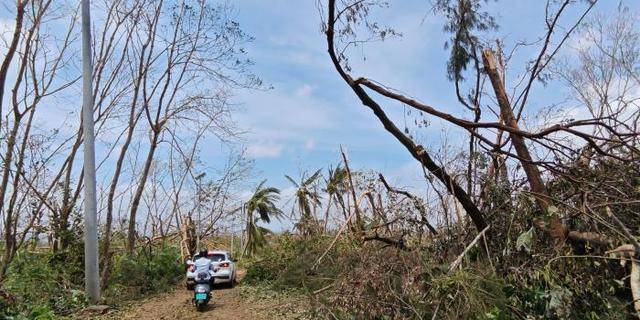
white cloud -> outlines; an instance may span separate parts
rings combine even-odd
[[[284,145],[289,149],[301,148],[312,149],[316,147],[316,137],[322,134],[326,134],[335,127],[334,112],[329,104],[317,98],[312,94],[310,84],[297,89],[286,89],[286,85],[276,85],[276,89],[265,92],[244,92],[239,98],[243,105],[244,112],[237,115],[237,120],[240,126],[249,130],[248,139],[255,141],[249,148],[249,153],[255,157],[277,157],[285,150]]]
[[[311,138],[312,139],[308,139],[305,143],[305,149],[309,150],[313,150],[315,148],[316,144],[316,143],[315,139]]]
[[[313,91],[314,88],[310,85],[306,84],[296,90],[296,95],[300,97],[307,97],[311,95]]]
[[[278,144],[256,144],[250,145],[247,149],[247,156],[254,158],[275,158],[280,156],[283,150],[283,146]]]
[[[250,190],[242,190],[239,192],[238,199],[241,201],[248,201],[252,196],[254,192],[254,190],[252,189]]]

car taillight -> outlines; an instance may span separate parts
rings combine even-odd
[[[222,262],[224,263],[220,263],[218,266],[221,268],[227,268],[229,267],[229,263],[227,262]]]

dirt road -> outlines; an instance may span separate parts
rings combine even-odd
[[[120,314],[114,314],[115,317],[121,319],[184,319],[234,319],[243,320],[256,319],[256,317],[240,297],[238,288],[223,288],[212,291],[214,298],[212,302],[204,312],[197,312],[191,301],[193,293],[184,289],[177,289],[172,293],[155,297],[132,310],[124,312]]]
[[[173,319],[236,319],[241,320],[260,319],[259,315],[252,309],[251,304],[243,300],[241,296],[239,287],[231,288],[216,286],[212,292],[213,296],[213,300],[206,310],[202,312],[198,312],[192,303],[193,292],[187,290],[182,286],[171,292],[153,297],[129,310],[115,311],[101,319],[132,319],[141,320],[162,319],[166,320]]]

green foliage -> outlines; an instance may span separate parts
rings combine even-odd
[[[328,168],[328,177],[325,181],[325,186],[324,190],[327,194],[330,197],[334,195],[339,194],[346,192],[347,188],[345,183],[347,176],[347,170],[339,165],[335,168],[331,167]]]
[[[309,290],[318,290],[328,283],[323,279],[336,277],[347,270],[350,264],[345,261],[335,264],[335,258],[341,249],[349,246],[354,247],[347,241],[340,241],[334,245],[321,262],[315,265],[319,258],[329,246],[332,238],[320,236],[305,239],[289,234],[283,234],[278,236],[268,248],[261,253],[260,257],[245,261],[247,272],[243,282],[249,284],[267,283],[272,287],[281,289],[294,288],[305,288]]]
[[[530,252],[533,244],[534,229],[532,226],[529,230],[523,233],[519,236],[518,237],[516,241],[516,249],[519,250],[523,249],[527,252]]]
[[[124,254],[116,257],[113,268],[113,273],[109,287],[109,294],[118,300],[134,298],[149,293],[167,290],[179,281],[184,271],[180,262],[180,258],[179,249],[172,246],[164,246],[158,249],[146,248],[139,248],[134,256]]]
[[[273,187],[265,187],[266,179],[259,184],[251,198],[247,201],[246,206],[248,214],[253,215],[254,212],[259,214],[258,218],[266,223],[270,223],[272,217],[279,217],[282,213],[280,209],[276,207],[276,204],[279,199],[280,190]]]
[[[280,190],[273,187],[265,187],[266,180],[263,180],[256,188],[251,198],[245,203],[247,218],[246,232],[247,238],[244,250],[249,257],[254,254],[266,244],[266,235],[271,231],[258,225],[259,220],[269,224],[273,217],[279,218],[283,212],[275,206],[279,199]],[[254,216],[255,212],[259,215]]]
[[[66,249],[55,252],[33,252],[25,250],[19,251],[8,270],[6,278],[2,284],[2,299],[0,299],[0,317],[22,315],[34,319],[50,319],[53,314],[67,314],[77,309],[85,306],[87,302],[82,291],[84,276],[84,253],[82,240],[82,235],[78,233],[70,233],[67,242]]]
[[[64,316],[83,308],[88,304],[83,289],[83,259],[82,242],[73,242],[67,250],[54,253],[43,253],[20,251],[9,268],[6,280],[3,282],[0,294],[0,319],[6,317],[36,319],[54,319],[58,316]],[[184,271],[179,261],[179,249],[167,246],[156,249],[139,249],[133,257],[126,255],[116,255],[112,277],[104,296],[107,302],[116,302],[139,297],[143,294],[166,290],[178,282]]]
[[[42,306],[35,308],[32,312],[30,316],[31,319],[36,320],[51,320],[56,318],[54,312],[46,306]]]
[[[526,242],[531,252],[512,250],[504,253],[500,265],[493,267],[481,250],[474,249],[468,252],[462,269],[449,273],[448,259],[440,260],[441,255],[451,250],[457,254],[462,248],[455,249],[455,241],[441,246],[439,240],[419,251],[406,252],[372,243],[360,243],[344,238],[339,239],[317,266],[316,261],[330,245],[333,236],[300,237],[288,234],[277,236],[259,256],[245,262],[247,273],[244,282],[246,286],[261,287],[284,294],[293,290],[305,295],[315,303],[307,305],[314,318],[327,318],[329,314],[339,319],[403,319],[432,318],[437,309],[436,319],[517,319],[525,317],[536,319],[624,319],[632,312],[627,302],[632,300],[624,283],[616,280],[624,276],[614,260],[554,259],[549,245],[529,228],[519,226],[514,230],[514,234],[525,234],[527,239],[519,241],[521,246]],[[529,219],[534,213],[527,213],[524,218]],[[496,265],[499,259],[491,259]],[[503,232],[496,235],[504,238]],[[511,243],[512,249],[518,246]]]
[[[610,220],[603,204],[610,203],[611,210],[631,231],[640,229],[637,218],[640,181],[634,173],[637,168],[621,162],[596,159],[588,166],[570,167],[571,181],[563,176],[548,181],[549,193],[562,200],[552,203],[546,213],[537,210],[532,195],[525,190],[514,193],[508,182],[500,179],[488,187],[487,208],[491,223],[491,236],[487,241],[490,251],[488,256],[481,248],[475,247],[468,251],[459,270],[450,273],[447,263],[453,260],[473,238],[475,230],[459,231],[447,234],[442,233],[426,242],[419,243],[409,235],[406,240],[418,248],[412,252],[401,251],[375,243],[363,243],[345,234],[332,246],[333,235],[275,236],[257,258],[247,261],[247,284],[267,287],[272,290],[284,293],[291,291],[306,293],[309,300],[315,302],[307,306],[316,318],[361,319],[409,319],[418,318],[467,319],[627,319],[634,314],[629,286],[627,280],[629,269],[620,266],[619,261],[607,259],[606,250],[629,241],[607,224],[595,230],[615,241],[610,247],[601,247],[586,243],[567,242],[560,246],[555,245],[546,232],[535,227],[534,218],[557,216],[572,230],[593,231],[595,222]],[[327,248],[331,248],[320,264],[315,263]],[[588,215],[575,208],[591,208]]]
[[[0,304],[4,307],[0,312],[0,316],[8,316],[21,314],[27,315],[32,319],[51,319],[53,314],[67,314],[73,310],[86,306],[86,300],[81,288],[83,278],[77,279],[70,278],[79,267],[71,263],[67,264],[67,268],[59,264],[60,260],[68,262],[76,259],[62,258],[67,254],[63,253],[52,254],[48,253],[42,253],[20,252],[12,264],[2,287],[5,299]]]
[[[300,220],[298,227],[301,231],[306,232],[305,226],[313,219],[311,210],[321,206],[321,197],[319,193],[318,181],[321,176],[321,168],[308,177],[303,173],[300,178],[300,182],[296,182],[292,177],[285,175],[285,178],[291,182],[296,189],[295,200],[297,204],[300,216]]]
[[[275,281],[282,276],[286,276],[284,270],[288,270],[291,263],[296,259],[296,255],[300,250],[299,245],[303,242],[294,240],[292,236],[288,234],[284,234],[276,239],[276,243],[272,244],[268,250],[263,251],[260,257],[255,257],[244,262],[247,270],[245,275],[244,282],[248,284],[254,284],[262,282],[269,282],[276,287]],[[278,285],[283,284],[279,280]]]
[[[460,81],[464,79],[463,73],[470,62],[478,63],[480,59],[478,56],[478,50],[481,46],[477,33],[497,29],[497,25],[494,18],[486,12],[482,11],[482,5],[489,0],[435,0],[434,5],[435,11],[441,14],[446,18],[446,22],[443,28],[445,32],[452,34],[452,38],[445,43],[445,48],[451,48],[450,58],[447,63],[447,74],[450,80]]]

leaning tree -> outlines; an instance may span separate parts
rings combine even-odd
[[[390,6],[384,1],[327,0],[323,26],[329,58],[340,77],[364,106],[370,109],[380,123],[432,176],[436,177],[461,206],[479,231],[485,229],[488,223],[483,207],[483,199],[473,187],[478,168],[470,160],[467,169],[466,186],[442,164],[435,160],[435,155],[389,115],[388,105],[402,105],[421,114],[463,131],[469,135],[469,158],[482,152],[493,156],[493,166],[506,166],[505,158],[518,165],[528,185],[528,191],[535,201],[540,217],[552,216],[550,219],[536,219],[535,224],[560,244],[566,238],[579,241],[598,240],[591,235],[570,230],[557,215],[553,214],[555,199],[548,193],[543,178],[544,173],[555,175],[562,173],[562,167],[558,163],[578,156],[584,147],[603,157],[629,162],[629,153],[609,152],[608,147],[612,141],[621,148],[638,151],[633,143],[635,135],[633,129],[620,124],[621,120],[610,114],[577,119],[563,118],[542,122],[536,130],[524,124],[523,118],[529,112],[533,112],[534,104],[552,104],[531,93],[535,88],[549,77],[550,68],[571,37],[585,20],[598,1],[547,1],[543,23],[545,29],[541,39],[532,44],[517,43],[511,53],[503,54],[504,44],[500,41],[494,41],[490,32],[496,29],[496,22],[483,8],[484,0],[433,0],[433,8],[445,21],[444,31],[452,35],[446,44],[452,54],[446,62],[448,79],[463,111],[460,116],[443,107],[418,100],[401,89],[391,89],[383,79],[373,79],[358,75],[350,60],[351,49],[375,41],[383,41],[400,34],[394,29],[386,26],[373,11]],[[520,47],[526,47],[525,54],[533,51],[534,55],[524,67],[524,72],[508,88],[507,65]],[[598,135],[588,130],[596,127],[607,135]],[[496,167],[486,171],[498,175],[503,169]],[[582,143],[582,147],[577,147],[576,142]],[[464,113],[472,113],[470,119]]]

